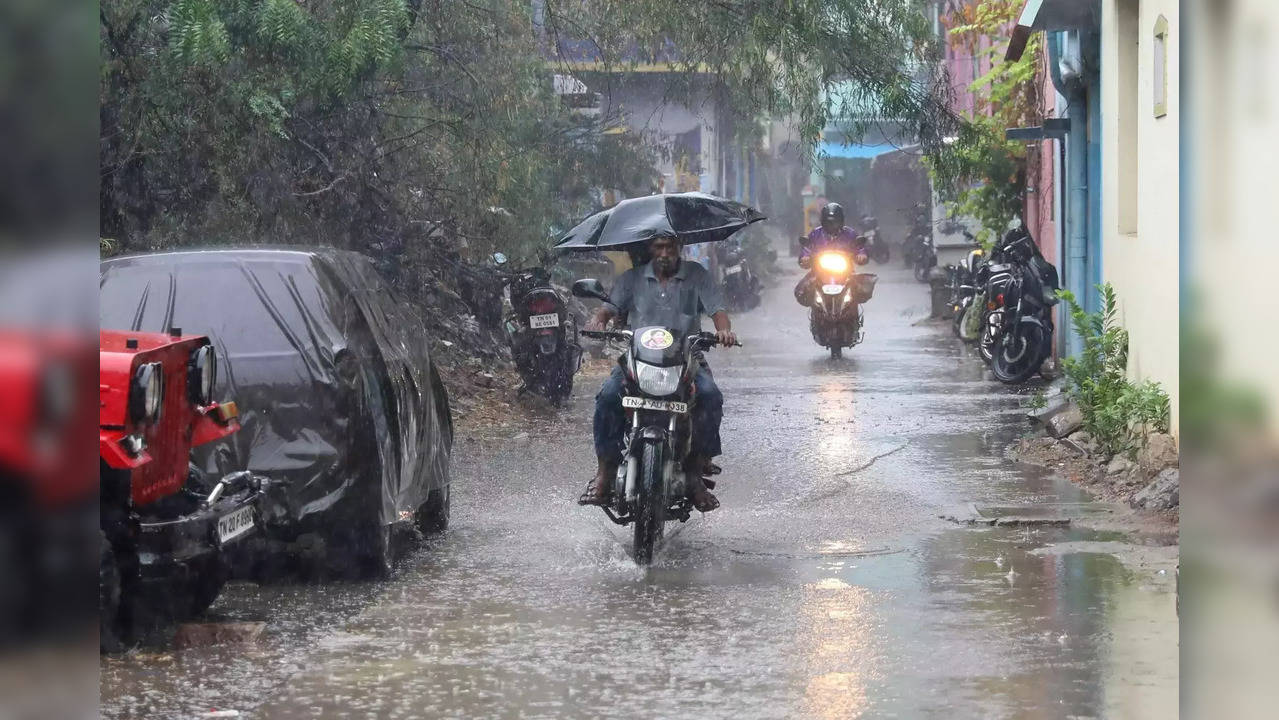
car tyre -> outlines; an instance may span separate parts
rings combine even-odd
[[[431,491],[426,502],[419,508],[416,517],[417,526],[421,533],[428,536],[440,534],[447,530],[450,517],[450,485],[446,484]]]

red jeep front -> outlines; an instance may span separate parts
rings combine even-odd
[[[229,436],[239,428],[235,403],[215,401],[216,355],[207,337],[199,336],[101,330],[100,335],[100,436],[101,524],[104,540],[103,603],[110,606],[113,593],[126,600],[155,585],[174,619],[199,613],[214,600],[229,574],[223,548],[250,535],[259,523],[256,503],[260,489],[258,480],[248,472],[229,472],[210,478],[190,464],[191,448]],[[106,617],[118,611],[119,607],[103,607]],[[114,579],[119,582],[118,593],[110,587]]]

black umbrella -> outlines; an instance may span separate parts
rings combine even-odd
[[[591,216],[566,233],[554,247],[558,249],[576,249],[589,250],[613,248],[644,242],[659,236],[677,236],[685,243],[699,243],[723,240],[750,224],[766,218],[760,212],[746,205],[700,192],[690,192],[647,196],[629,199]]]

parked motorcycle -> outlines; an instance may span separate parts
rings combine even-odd
[[[916,280],[920,282],[928,282],[930,270],[937,265],[937,256],[932,235],[930,233],[917,239],[917,249],[913,266],[913,273]]]
[[[745,252],[738,240],[733,237],[716,245],[717,258],[723,276],[724,298],[730,311],[746,311],[757,307],[761,301],[760,293],[761,283],[746,258]]]
[[[687,521],[694,507],[688,497],[688,483],[705,481],[701,468],[688,468],[692,429],[689,419],[697,401],[692,380],[701,362],[701,353],[720,344],[715,334],[702,332],[679,339],[665,327],[647,327],[630,330],[582,331],[585,337],[626,342],[628,350],[618,361],[626,368],[626,389],[622,402],[630,416],[631,430],[624,439],[623,463],[619,466],[612,494],[612,504],[602,507],[610,519],[620,525],[633,524],[634,556],[638,564],[648,565],[663,534],[665,523],[672,520]],[[610,302],[600,281],[586,278],[573,284],[572,293],[579,297],[590,297]]]
[[[902,260],[907,267],[914,267],[914,279],[925,283],[929,278],[929,270],[938,263],[938,254],[932,242],[932,225],[926,206],[918,205],[899,212],[908,214],[911,227],[906,236],[906,242],[902,242]]]
[[[883,237],[876,217],[864,214],[861,219],[860,233],[866,241],[867,251],[871,259],[882,265],[889,262],[891,254],[888,241]]]
[[[563,403],[571,394],[574,376],[580,367],[582,354],[576,322],[569,312],[566,301],[554,287],[544,263],[540,265],[503,273],[503,281],[509,288],[510,311],[503,323],[514,362],[524,384],[520,392],[535,391],[557,405]],[[493,260],[500,267],[508,263],[504,254],[495,252]]]
[[[1053,308],[1058,302],[1056,295],[1058,280],[1056,268],[1043,258],[1030,235],[1023,230],[1014,230],[1007,234],[998,249],[999,263],[990,265],[985,291],[988,311],[982,341],[994,378],[1008,384],[1021,383],[1040,370],[1043,362],[1051,355],[1053,331]]]
[[[951,291],[952,330],[956,337],[966,341],[976,340],[976,334],[968,335],[965,330],[966,320],[975,297],[980,290],[976,278],[982,263],[984,252],[979,248],[970,252],[958,265],[948,266]]]
[[[810,307],[810,328],[815,342],[829,349],[832,360],[842,357],[843,348],[850,348],[862,342],[864,315],[860,305],[871,299],[877,278],[874,274],[855,273],[854,258],[847,252],[835,249],[827,249],[800,260],[801,267],[812,269],[811,281],[796,289],[797,300]],[[857,255],[857,262],[865,264],[865,255]]]

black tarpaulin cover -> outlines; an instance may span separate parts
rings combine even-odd
[[[163,332],[178,327],[185,334],[208,334],[218,352],[218,399],[234,399],[240,410],[242,429],[223,443],[200,448],[194,461],[211,473],[246,468],[269,479],[263,511],[266,524],[282,530],[310,518],[350,515],[378,502],[383,523],[419,508],[431,490],[448,484],[452,426],[446,390],[431,362],[422,324],[409,308],[394,299],[365,256],[331,249],[284,250],[242,249],[175,252],[107,259],[100,266],[100,325],[105,328]]]

